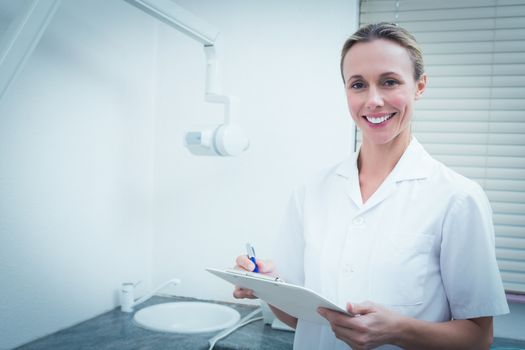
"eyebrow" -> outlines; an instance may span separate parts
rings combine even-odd
[[[347,79],[346,83],[349,83],[351,80],[356,79],[363,79],[363,76],[359,74],[351,76]],[[389,71],[381,74],[380,77],[382,77],[390,75],[394,75],[399,76],[399,74],[393,71]]]

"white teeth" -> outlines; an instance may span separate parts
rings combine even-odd
[[[382,123],[387,120],[391,118],[394,114],[394,113],[377,118],[374,118],[366,116],[365,117],[370,123],[374,124],[378,124]]]

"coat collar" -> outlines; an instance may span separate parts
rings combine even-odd
[[[360,212],[370,209],[381,202],[393,193],[398,183],[404,181],[425,179],[431,175],[435,162],[416,139],[412,138],[411,142],[392,171],[381,185],[365,204],[363,204],[359,184],[359,176],[357,166],[357,159],[359,150],[353,154],[339,165],[336,170],[336,174],[346,180],[344,186],[348,195],[353,202],[360,208]]]
[[[414,136],[412,137],[411,142],[394,168],[389,176],[396,182],[411,180],[422,179],[426,178],[431,174],[434,163],[432,158]],[[336,170],[336,174],[351,180],[358,180],[357,157],[358,159],[359,149],[339,165]]]

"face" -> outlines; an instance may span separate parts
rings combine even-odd
[[[371,144],[378,145],[388,145],[394,143],[402,143],[408,145],[410,138],[410,122],[412,117],[414,101],[421,96],[426,84],[426,78],[424,74],[418,81],[414,81],[414,66],[406,49],[393,41],[381,39],[354,44],[345,56],[343,63],[343,70],[348,106],[353,119],[362,132],[363,140],[363,146]]]

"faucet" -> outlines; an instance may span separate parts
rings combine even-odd
[[[134,288],[141,282],[133,283],[127,282],[122,284],[120,291],[120,299],[121,311],[126,312],[133,312],[133,308],[149,299],[158,292],[162,289],[166,287],[171,284],[176,285],[180,284],[182,282],[178,279],[174,278],[163,283],[158,287],[151,292],[147,294],[136,300],[134,300]]]

